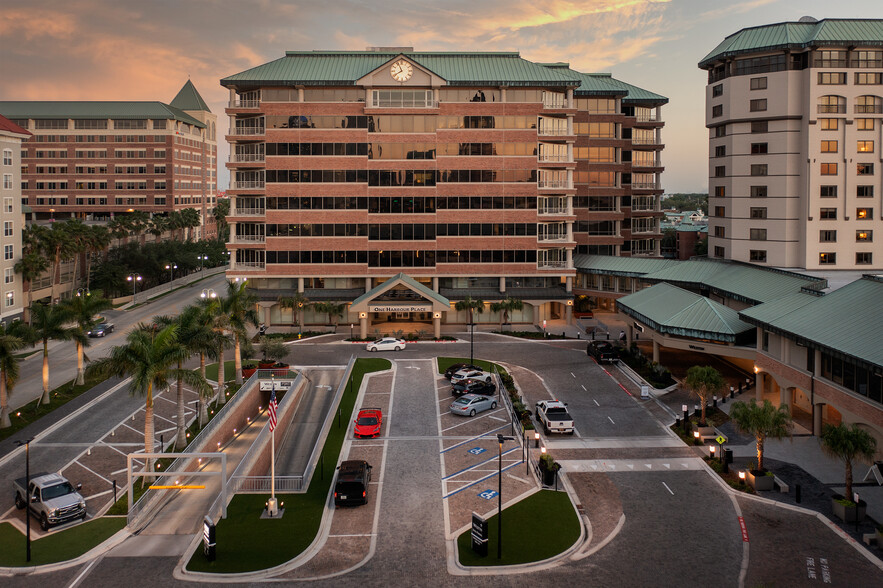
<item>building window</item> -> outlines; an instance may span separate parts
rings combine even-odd
[[[427,108],[435,106],[432,90],[372,90],[371,101],[371,107]],[[480,96],[477,92],[475,96]]]
[[[716,166],[714,172],[714,176],[717,177],[725,177],[726,175],[726,166]]]
[[[873,242],[873,231],[869,230],[856,230],[856,242]]]
[[[820,188],[820,197],[825,198],[836,198],[838,193],[838,187],[835,185],[821,185]]]
[[[768,352],[769,350],[769,332],[765,331],[762,331],[762,350]]]
[[[859,220],[869,220],[873,219],[873,208],[856,208],[856,218]]]
[[[874,185],[861,185],[857,187],[856,196],[864,198],[867,197],[874,197]]]
[[[751,154],[768,154],[768,143],[751,143]]]
[[[3,174],[3,181],[2,185],[3,189],[13,189],[13,174]]]
[[[854,77],[855,85],[879,85],[883,84],[883,73],[856,72]]]
[[[763,241],[767,240],[767,230],[765,229],[751,228],[749,232],[750,240],[757,241]]]
[[[872,252],[856,252],[856,265],[868,265],[872,264]]]
[[[822,163],[820,170],[821,175],[826,176],[833,176],[837,175],[838,171],[838,163]]]
[[[750,210],[750,218],[755,219],[767,219],[767,207],[751,207]]]
[[[879,68],[883,67],[883,51],[875,50],[858,50],[851,53],[851,66],[859,68]]]
[[[3,233],[5,237],[9,237],[13,236],[13,225],[12,221],[4,221],[3,226]]]
[[[873,131],[875,128],[875,119],[871,118],[856,118],[855,121],[857,130],[862,131]]]
[[[846,72],[818,72],[818,85],[846,85]]]
[[[767,262],[767,250],[749,250],[749,260],[752,262]]]
[[[837,220],[837,208],[820,208],[820,219],[827,220]]]
[[[857,96],[854,111],[857,114],[879,114],[883,113],[883,99],[877,96],[865,95],[867,96]]]
[[[725,251],[724,247],[719,246],[715,246],[714,249],[714,257],[719,258],[724,258],[725,256]]]
[[[751,176],[768,176],[768,164],[752,164],[750,167],[750,172]]]
[[[5,197],[3,200],[3,213],[13,213],[13,198],[9,197]]]
[[[724,218],[725,218],[726,214],[725,213],[725,207],[721,206],[716,206],[714,210],[714,213],[715,217]]]
[[[857,175],[874,175],[874,163],[857,163]]]
[[[836,242],[836,238],[837,230],[820,230],[820,236],[819,241],[822,243],[831,243]]]
[[[14,268],[6,268],[4,271],[4,283],[9,284],[14,283],[15,279],[15,273]]]
[[[725,197],[726,195],[726,190],[725,186],[716,186],[714,190],[714,196],[717,197]]]
[[[153,129],[158,130],[163,129],[161,130],[165,130],[167,127],[167,120],[163,119],[153,119],[152,122]]]
[[[714,233],[715,237],[724,238],[725,238],[725,227],[721,226],[715,226],[714,229]]]
[[[762,90],[767,89],[767,77],[759,77],[755,78],[750,78],[750,90]]]
[[[5,298],[5,303],[6,307],[11,307],[15,305],[15,301],[14,292],[9,291],[11,292],[6,293]]]
[[[768,132],[768,121],[765,120],[761,121],[751,121],[751,133],[764,133]]]
[[[13,259],[14,255],[14,246],[10,244],[8,245],[4,245],[4,260],[9,260]]]
[[[750,186],[750,196],[753,198],[763,198],[767,197],[768,193],[768,186]]]
[[[820,252],[819,263],[822,265],[832,265],[836,264],[836,252]]]
[[[715,157],[724,157],[726,154],[726,147],[722,145],[723,146],[716,146],[715,149]]]
[[[715,127],[714,131],[715,133],[714,137],[718,138],[726,136],[726,125],[720,125],[722,126]]]
[[[814,61],[814,67],[821,67],[830,68],[837,67],[846,67],[847,63],[846,59],[847,55],[847,52],[843,50],[819,50],[815,52]]]
[[[874,141],[863,140],[857,142],[857,151],[860,153],[874,153]]]
[[[821,140],[821,152],[826,153],[834,153],[838,152],[838,140]]]
[[[13,165],[13,153],[11,149],[4,149],[3,152],[3,158],[2,156],[3,165],[8,166]]]
[[[826,95],[819,97],[818,102],[817,112],[821,114],[839,113],[844,115],[846,112],[846,98],[842,96],[832,95]]]
[[[723,95],[723,85],[721,84],[717,84],[712,87],[712,97],[718,97]]]
[[[821,130],[838,130],[839,126],[839,119],[829,118],[820,118],[818,119]]]
[[[722,108],[723,109],[722,105],[714,105],[712,109],[712,116],[713,118],[722,116],[723,112]]]
[[[754,99],[750,101],[750,111],[754,112],[767,111],[767,99]]]

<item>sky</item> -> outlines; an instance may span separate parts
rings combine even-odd
[[[226,128],[224,109],[229,93],[219,85],[219,79],[283,56],[286,50],[362,50],[370,46],[411,46],[420,51],[517,51],[528,61],[565,62],[582,72],[610,72],[617,78],[670,98],[663,110],[663,185],[666,192],[707,192],[707,132],[704,126],[705,73],[696,64],[727,36],[743,28],[798,19],[805,15],[821,18],[883,18],[883,1],[871,0],[555,0],[187,0],[4,0],[0,18],[0,100],[156,100],[169,103],[189,77],[219,119],[219,129]],[[224,141],[219,142],[219,185],[222,190],[229,179],[223,165],[229,151]]]

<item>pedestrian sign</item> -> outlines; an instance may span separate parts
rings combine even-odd
[[[718,435],[715,440],[720,445],[722,445],[727,442],[727,438],[722,435]]]

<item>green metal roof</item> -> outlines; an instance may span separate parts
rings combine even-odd
[[[883,19],[824,19],[813,22],[788,22],[745,28],[729,36],[699,62],[699,68],[706,68],[715,61],[741,54],[784,49],[803,49],[814,46],[840,46],[849,45],[872,46],[883,46]]]
[[[582,254],[573,255],[574,268],[583,273],[593,273],[622,276],[639,277],[682,262],[676,260],[644,258],[637,258]]]
[[[797,295],[742,311],[740,316],[751,322],[770,330],[790,335],[798,341],[813,347],[824,347],[839,355],[845,355],[878,367],[883,366],[883,345],[879,344],[883,326],[883,314],[880,310],[883,299],[883,276],[865,276],[821,297],[808,294]]]
[[[176,107],[159,102],[101,101],[0,101],[0,114],[12,119],[167,119],[178,120],[202,128],[206,125]]]
[[[521,58],[518,52],[448,52],[378,51],[288,51],[284,57],[221,79],[221,86],[250,87],[273,85],[330,85],[347,86],[401,55],[442,78],[454,86],[499,85],[522,86],[575,86],[574,80],[564,73]]]
[[[200,111],[211,112],[208,106],[190,80],[187,81],[169,105],[183,111]]]
[[[426,298],[450,308],[450,301],[436,292],[413,279],[403,273],[399,273],[381,284],[373,288],[361,296],[355,299],[352,304],[354,306],[361,303],[369,301],[380,293],[396,283],[403,283]]]
[[[740,320],[737,311],[702,296],[666,283],[661,283],[616,300],[618,310],[642,322],[660,333],[683,337],[689,337],[726,342],[735,342],[737,335],[755,330],[753,326]]]

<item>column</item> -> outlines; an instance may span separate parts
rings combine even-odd
[[[439,288],[439,282],[438,277],[432,277],[432,289],[434,292],[438,292]]]
[[[568,293],[572,293],[573,289],[573,276],[567,276],[565,279],[565,291]]]
[[[814,436],[820,436],[822,432],[823,414],[825,403],[819,403],[813,405],[812,409],[813,425],[813,430],[812,432]]]
[[[440,327],[441,321],[441,312],[433,312],[433,318],[434,336],[437,340],[441,335]]]
[[[660,362],[660,347],[658,342],[654,336],[653,342],[652,361],[656,363]]]
[[[755,397],[758,402],[762,402],[763,398],[763,393],[765,386],[765,372],[758,372],[756,375],[756,388]]]
[[[573,308],[572,304],[565,304],[565,319],[567,325],[573,325]]]
[[[368,326],[367,312],[359,312],[360,330],[360,338],[365,339],[367,338]]]
[[[573,269],[573,250],[571,249],[566,249],[566,268],[569,269]]]
[[[298,277],[297,280],[297,290],[300,294],[304,292],[304,278],[302,277]]]
[[[505,276],[501,276],[499,279],[499,292],[505,294],[506,290],[506,280]]]
[[[566,107],[570,109],[575,108],[575,106],[573,100],[573,90],[572,88],[568,88],[566,92]]]
[[[298,95],[298,102],[304,102],[304,88],[303,86],[299,86],[297,87]]]
[[[783,405],[788,407],[788,413],[793,415],[793,408],[792,404],[794,387],[780,387],[780,406]]]
[[[264,321],[265,325],[269,326],[271,323],[271,311],[272,305],[269,305],[264,307]]]
[[[368,278],[365,278],[365,291],[366,293],[371,290],[372,286],[372,280],[369,276]]]

